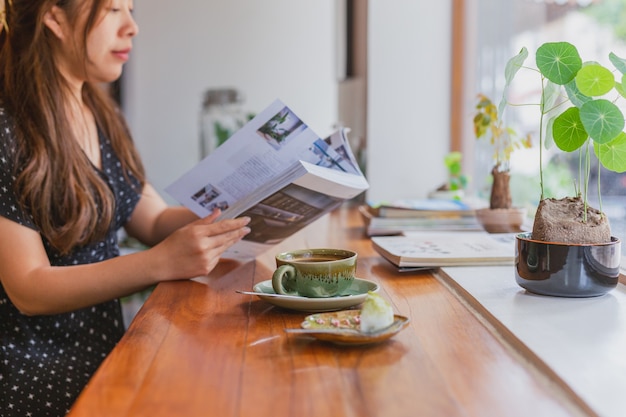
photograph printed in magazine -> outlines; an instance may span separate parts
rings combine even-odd
[[[345,129],[338,130],[323,140],[289,108],[277,99],[198,164],[168,187],[165,191],[200,217],[205,217],[216,208],[222,209],[222,219],[249,215],[252,232],[225,254],[228,258],[250,258],[256,256],[340,205],[344,201],[361,194],[369,186],[358,165],[348,142]]]

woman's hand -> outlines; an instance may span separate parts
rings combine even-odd
[[[247,217],[225,220],[215,221],[221,212],[217,210],[208,216],[192,222],[178,229],[160,243],[149,250],[157,267],[155,271],[157,281],[190,278],[207,275],[213,270],[222,254],[231,246],[243,238],[251,230],[247,226],[251,219]]]

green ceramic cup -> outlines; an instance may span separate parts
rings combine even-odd
[[[350,250],[323,248],[303,249],[280,253],[275,256],[277,268],[273,274],[272,284],[276,294],[295,295],[314,298],[319,298],[339,296],[350,287],[354,280],[356,268],[357,253]]]

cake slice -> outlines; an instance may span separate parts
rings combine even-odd
[[[372,333],[389,327],[394,321],[394,314],[391,305],[383,298],[379,295],[370,291],[362,305],[360,317],[360,331],[364,333]]]

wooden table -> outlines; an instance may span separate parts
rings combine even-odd
[[[588,416],[595,415],[553,372],[465,294],[452,289],[438,271],[430,272],[399,273],[372,249],[370,241],[364,236],[360,219],[354,209],[344,207],[323,218],[255,260],[244,264],[225,260],[208,279],[165,283],[158,285],[130,326],[126,335],[105,361],[76,403],[69,416],[152,416],[252,416],[256,417],[359,416],[531,417]],[[377,282],[381,286],[380,294],[391,302],[396,313],[411,318],[410,326],[390,340],[376,345],[353,347],[338,346],[299,335],[286,334],[284,328],[297,328],[307,313],[285,310],[271,305],[255,296],[237,294],[235,290],[251,290],[255,283],[269,279],[274,268],[273,254],[284,249],[300,247],[338,247],[356,250],[359,254],[357,276]]]

